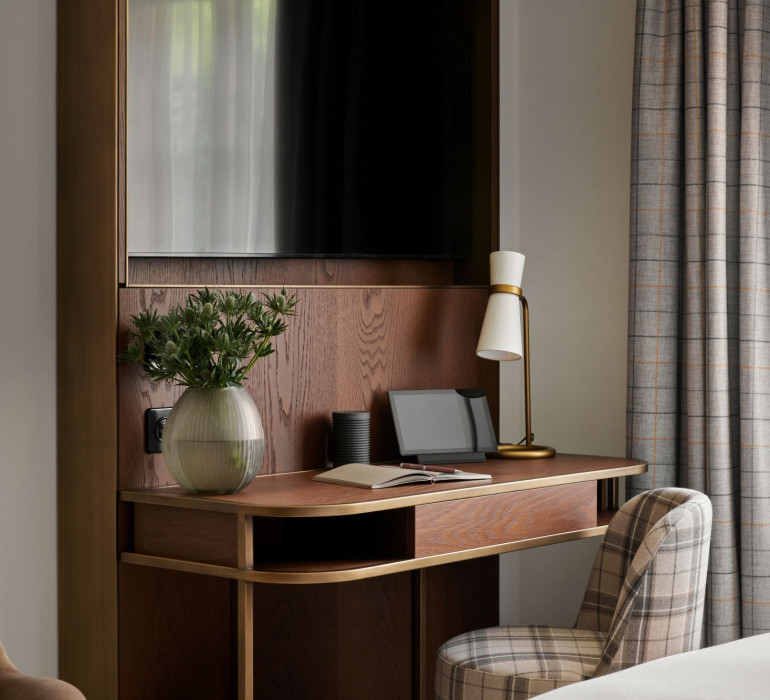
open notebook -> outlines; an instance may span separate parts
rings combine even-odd
[[[458,471],[452,473],[417,470],[395,466],[385,466],[356,463],[349,463],[315,476],[314,480],[346,485],[375,489],[414,483],[433,483],[443,481],[464,480],[480,480],[491,479],[491,475]]]

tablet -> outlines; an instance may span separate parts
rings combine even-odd
[[[388,395],[401,457],[415,458],[420,463],[431,464],[485,461],[484,453],[497,451],[497,443],[485,393],[482,389],[451,390],[438,390],[389,391]]]

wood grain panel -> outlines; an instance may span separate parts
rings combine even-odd
[[[453,263],[449,261],[403,260],[292,259],[286,258],[156,258],[134,257],[129,259],[129,272],[130,286],[169,286],[173,285],[196,286],[224,286],[228,285],[251,286],[283,285],[300,286],[346,286],[350,285],[377,286],[399,285],[444,286],[453,284]],[[488,276],[480,275],[466,284],[488,284]]]
[[[486,289],[373,289],[361,288],[327,289],[302,288],[295,290],[302,301],[287,333],[276,340],[277,353],[257,363],[246,385],[256,402],[263,420],[267,443],[262,473],[275,473],[325,465],[332,410],[370,410],[372,414],[372,460],[382,460],[396,456],[397,449],[387,402],[386,390],[467,387],[485,387],[495,422],[498,403],[498,364],[476,358],[475,348],[485,308]],[[120,463],[120,488],[152,487],[172,483],[161,456],[143,453],[143,412],[150,407],[172,406],[182,389],[149,381],[135,364],[119,366]],[[191,289],[120,289],[119,334],[124,345],[131,315],[150,307],[163,311],[184,299]]]
[[[236,583],[223,579],[125,564],[120,564],[120,700],[165,700],[180,698],[187,700],[232,700],[236,695],[234,660],[236,631],[232,618]],[[96,695],[92,698],[108,697]]]
[[[117,691],[117,580],[116,559],[117,411],[115,349],[117,314],[116,240],[115,227],[117,201],[116,178],[116,3],[97,0],[59,0],[57,18],[57,449],[59,672],[62,678],[80,688],[88,698],[115,698]]]
[[[141,554],[182,559],[226,566],[238,566],[238,547],[237,516],[233,514],[194,511],[141,504],[136,504],[134,510],[134,534],[133,543],[134,551]]]
[[[596,481],[584,482],[448,502],[415,506],[415,557],[421,557],[482,547],[594,527],[597,523],[596,492]],[[473,523],[473,527],[465,527],[464,523]]]
[[[311,698],[315,700],[391,700],[410,697],[412,678],[412,573],[403,573],[357,582],[308,586],[254,585],[254,628],[257,632],[254,649],[255,697],[261,700],[280,698]]]
[[[499,565],[497,556],[424,569],[416,574],[417,580],[416,595],[420,618],[416,649],[418,657],[419,672],[416,676],[416,688],[415,697],[425,700],[432,700],[434,696],[435,661],[438,648],[446,641],[459,634],[499,624]]]

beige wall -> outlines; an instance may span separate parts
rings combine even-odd
[[[527,256],[522,287],[531,307],[532,409],[535,440],[566,452],[622,456],[625,451],[626,339],[631,107],[635,0],[501,0],[501,248],[518,250]],[[573,624],[598,542],[594,540],[547,547],[502,558],[501,613],[503,623]],[[520,363],[510,363],[501,372],[501,439],[516,442],[524,436]]]
[[[55,675],[56,671],[55,400],[55,0],[0,0],[0,638],[17,666],[29,673]]]

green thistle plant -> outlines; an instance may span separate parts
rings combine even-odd
[[[131,340],[125,351],[118,356],[121,361],[142,363],[146,374],[155,381],[169,380],[184,386],[200,388],[240,387],[256,361],[273,353],[272,338],[285,333],[287,318],[295,315],[296,295],[287,296],[285,288],[278,294],[263,294],[264,300],[257,300],[252,293],[227,292],[205,288],[188,296],[184,306],[178,304],[163,316],[153,310],[131,317],[135,330],[130,331]]]

